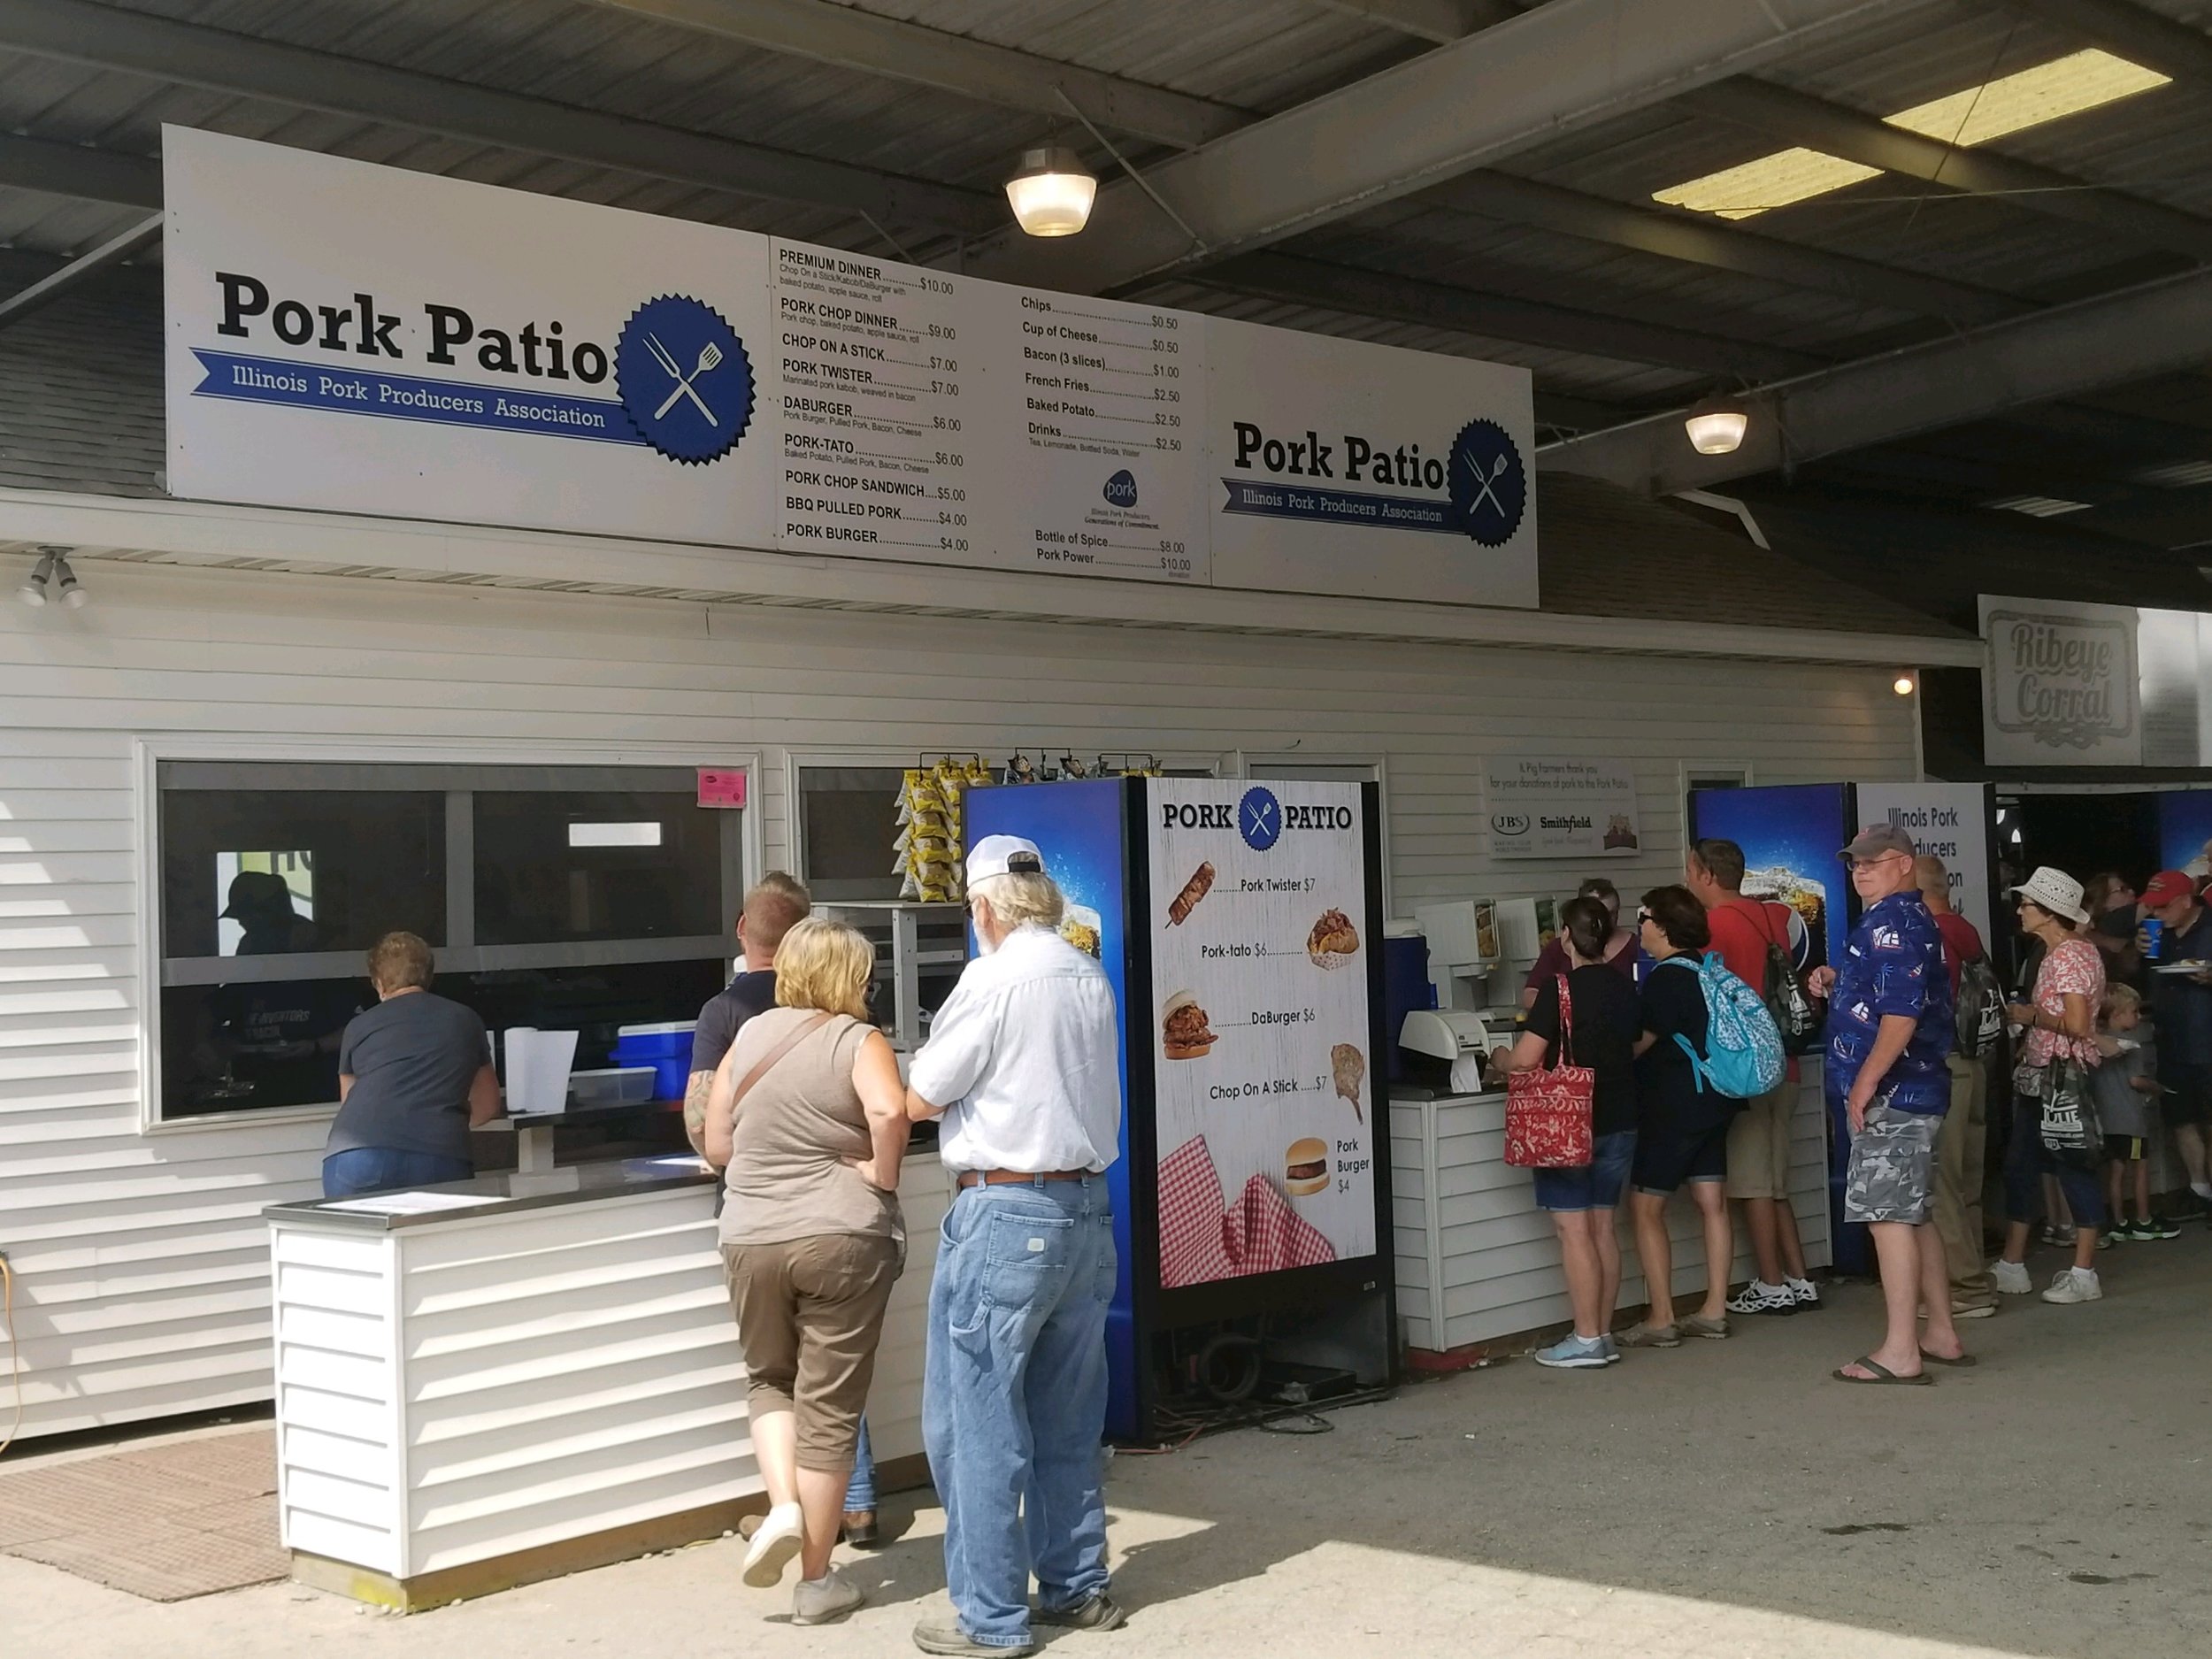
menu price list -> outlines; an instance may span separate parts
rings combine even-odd
[[[1018,567],[1171,581],[1204,581],[1210,566],[1197,496],[1196,458],[1203,365],[1198,319],[1178,313],[1089,297],[1021,289],[1010,307],[1002,291],[994,292],[987,314],[995,328],[1015,330],[996,355],[1015,366],[1013,395],[993,393],[994,416],[1013,419],[999,452],[1022,457],[1018,476],[1006,481],[1015,518],[1009,534],[1010,563]]]
[[[972,365],[962,301],[973,284],[938,272],[776,239],[772,247],[782,442],[779,545],[787,551],[817,550],[949,564],[994,562],[971,525],[969,415],[980,379]]]

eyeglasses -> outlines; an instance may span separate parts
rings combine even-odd
[[[1640,925],[1649,922],[1652,918],[1651,913],[1647,908],[1639,907],[1636,915],[1636,919]]]

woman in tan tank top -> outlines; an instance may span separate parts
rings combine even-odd
[[[793,1622],[813,1624],[844,1616],[862,1604],[861,1590],[830,1566],[887,1299],[903,1261],[903,1232],[895,1193],[908,1133],[904,1091],[889,1043],[865,1018],[864,993],[873,970],[874,950],[862,935],[844,925],[810,918],[792,927],[777,951],[777,1006],[747,1022],[720,1064],[710,1096],[703,1140],[709,1162],[725,1170],[726,1201],[719,1225],[721,1250],[749,1373],[749,1415],[757,1457],[773,1507],[750,1543],[743,1573],[748,1585],[774,1586],[795,1555],[802,1559]]]

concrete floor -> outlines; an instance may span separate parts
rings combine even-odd
[[[1846,1388],[1825,1373],[1871,1343],[1879,1302],[1869,1287],[1843,1286],[1821,1315],[1750,1322],[1735,1340],[1630,1357],[1605,1373],[1548,1373],[1526,1361],[1407,1388],[1394,1402],[1332,1414],[1332,1432],[1303,1438],[1252,1431],[1206,1440],[1174,1455],[1118,1458],[1111,1479],[1118,1594],[1134,1612],[1125,1633],[1058,1637],[1061,1655],[1394,1655],[1476,1647],[1487,1655],[2053,1655],[2055,1659],[2197,1659],[2212,1641],[2212,1233],[2199,1225],[2177,1242],[2121,1246],[2103,1256],[2108,1299],[2070,1310],[2024,1299],[1966,1330],[1984,1364],[1920,1390]],[[787,1624],[787,1596],[738,1586],[736,1544],[727,1540],[406,1619],[283,1584],[167,1606],[147,1603],[35,1564],[0,1556],[0,1650],[13,1659],[81,1659],[113,1655],[269,1659],[320,1652],[408,1656],[668,1653],[836,1655],[907,1653],[916,1616],[943,1607],[936,1510],[887,1509],[904,1536],[855,1566],[875,1603],[841,1627],[808,1631]],[[2047,1250],[2031,1264],[2046,1277],[2060,1263]]]

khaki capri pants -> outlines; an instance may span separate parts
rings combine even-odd
[[[849,1469],[872,1377],[886,1308],[901,1266],[897,1241],[882,1235],[822,1234],[769,1244],[721,1245],[730,1299],[749,1371],[749,1410],[754,1417],[780,1409],[795,1412],[797,1464],[810,1470],[836,1472]]]

